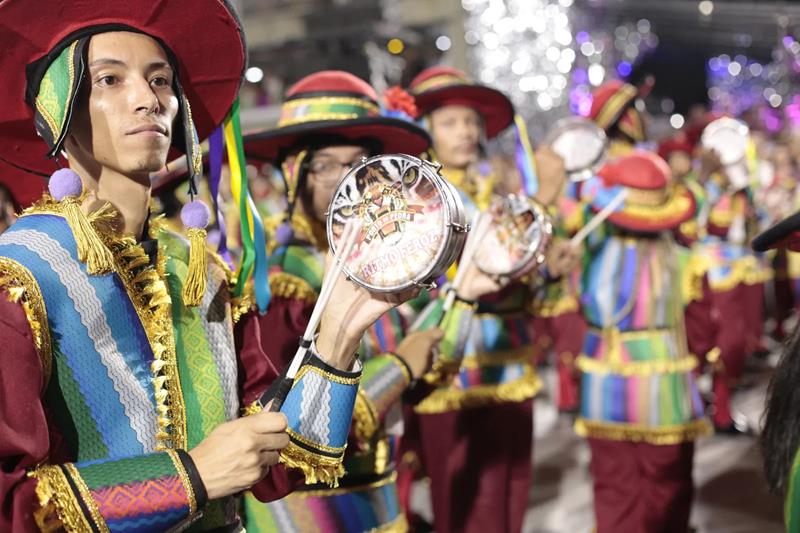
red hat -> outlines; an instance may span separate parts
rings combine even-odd
[[[593,93],[589,118],[608,133],[614,126],[618,126],[620,130],[635,141],[640,142],[645,140],[646,134],[641,116],[634,106],[636,100],[641,97],[643,90],[648,90],[653,84],[647,84],[641,89],[620,80],[611,80],[598,87]]]
[[[791,251],[800,252],[800,211],[784,219],[766,230],[755,237],[751,244],[752,248],[757,252],[764,252],[770,249],[781,248],[786,248]]]
[[[0,186],[6,188],[10,194],[15,205],[15,210],[19,211],[28,207],[41,198],[46,188],[46,182],[43,176],[32,174],[4,162],[0,160]]]
[[[464,73],[454,68],[439,66],[435,66],[424,70],[414,78],[409,86],[409,91],[415,96],[417,105],[423,114],[427,114],[440,107],[451,105],[462,105],[475,109],[483,119],[487,138],[493,138],[509,126],[514,120],[514,108],[510,100],[501,92],[490,87],[476,84]]]
[[[249,156],[276,161],[282,159],[287,151],[310,135],[330,135],[356,141],[361,139],[380,142],[383,153],[404,153],[416,156],[427,150],[430,145],[429,135],[410,120],[394,117],[405,115],[411,106],[402,98],[401,109],[385,112],[379,104],[377,94],[368,83],[345,71],[321,71],[301,79],[287,91],[277,128],[244,136],[245,153]]]
[[[665,160],[668,160],[671,155],[676,152],[683,152],[690,156],[692,155],[693,150],[693,146],[687,142],[676,139],[667,139],[658,144],[658,155]]]
[[[246,63],[246,47],[241,23],[226,0],[137,0],[126,2],[115,0],[86,0],[67,2],[56,0],[37,1],[33,14],[30,2],[22,0],[3,0],[0,4],[0,70],[4,75],[0,87],[0,157],[17,166],[48,175],[58,168],[54,162],[45,158],[49,147],[38,137],[34,123],[34,111],[26,102],[27,76],[34,75],[35,63],[48,58],[79,38],[106,31],[132,31],[141,32],[157,39],[174,55],[181,87],[192,107],[191,116],[201,139],[207,137],[215,127],[223,121],[238,93]]]
[[[696,210],[695,198],[684,186],[671,183],[671,173],[668,165],[663,159],[654,153],[642,151],[635,151],[630,154],[614,160],[602,167],[598,173],[607,186],[621,186],[629,191],[623,208],[609,216],[608,220],[613,224],[629,230],[643,232],[655,232],[675,228],[693,216]]]

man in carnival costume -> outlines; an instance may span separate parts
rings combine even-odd
[[[533,398],[542,385],[533,367],[534,337],[528,306],[531,296],[527,287],[517,282],[507,287],[472,268],[468,280],[456,296],[455,307],[463,313],[455,327],[455,342],[442,344],[441,357],[455,364],[452,372],[442,372],[431,378],[439,387],[415,408],[419,415],[421,459],[426,473],[430,476],[436,532],[444,533],[454,531],[521,531],[530,483],[533,424]],[[486,209],[505,177],[496,175],[482,159],[481,140],[494,138],[514,122],[513,106],[506,96],[492,88],[476,84],[460,71],[445,67],[432,67],[419,74],[409,86],[432,137],[435,157],[443,165],[442,172],[478,209]],[[544,150],[537,157],[539,188],[535,198],[543,204],[551,204],[564,183],[563,162],[552,151]],[[567,252],[548,264],[552,274],[567,271],[574,263]],[[522,130],[518,141],[528,142]]]
[[[320,292],[325,259],[330,250],[325,229],[327,211],[337,185],[346,172],[366,157],[383,153],[405,153],[417,156],[429,148],[429,136],[412,121],[416,113],[412,97],[398,88],[387,90],[382,108],[373,87],[352,74],[340,71],[322,71],[302,78],[287,91],[278,128],[245,136],[245,150],[249,157],[269,160],[282,168],[287,188],[288,212],[268,224],[277,236],[277,247],[271,256],[270,279],[273,297],[266,321],[283,331],[283,356],[287,362],[295,351],[294,340],[301,335]],[[394,462],[398,430],[388,427],[396,417],[401,397],[411,384],[427,370],[432,347],[442,336],[437,329],[406,335],[408,321],[396,308],[383,315],[365,335],[359,352],[364,362],[364,375],[358,393],[350,440],[344,463],[347,473],[338,487],[307,486],[284,499],[264,505],[249,496],[245,498],[247,531],[307,532],[313,523],[314,530],[327,532],[406,531],[408,526],[398,500]]]
[[[580,198],[587,205],[586,214],[597,210],[622,191],[627,191],[626,203],[587,239],[581,291],[582,308],[589,328],[578,366],[581,371],[581,413],[575,431],[588,438],[592,456],[590,468],[594,479],[594,499],[598,533],[687,531],[692,497],[692,462],[695,438],[710,430],[694,380],[695,357],[688,352],[683,320],[682,275],[675,261],[676,247],[671,232],[694,215],[696,204],[688,189],[672,182],[669,165],[654,153],[636,151],[608,162],[599,172],[599,177],[583,184]]]
[[[271,361],[270,332],[245,302],[243,287],[251,271],[266,267],[265,256],[254,246],[255,259],[236,280],[223,260],[205,251],[202,241],[210,213],[204,205],[192,201],[181,214],[192,244],[149,221],[150,175],[164,166],[171,146],[185,153],[190,163],[192,182],[202,166],[198,144],[230,113],[225,133],[238,129],[236,97],[247,61],[242,26],[229,5],[221,0],[40,3],[34,17],[27,2],[8,0],[0,3],[0,71],[5,76],[0,93],[0,157],[5,164],[50,176],[49,192],[0,236],[0,338],[4,358],[0,370],[0,465],[0,529],[7,531],[54,530],[81,531],[165,531],[191,526],[192,530],[241,531],[235,498],[249,487],[263,500],[281,498],[303,479],[336,482],[361,370],[354,356],[360,338],[371,323],[398,302],[378,300],[340,279],[316,337],[279,413],[258,412],[272,398],[265,392],[278,375]],[[265,284],[254,278],[256,300],[264,310]],[[242,231],[257,241],[251,225]],[[59,159],[70,167],[56,170]],[[241,187],[242,206],[248,193]]]

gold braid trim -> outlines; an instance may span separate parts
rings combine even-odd
[[[88,510],[92,520],[97,529],[102,533],[109,533],[109,529],[88,487],[82,478],[76,467],[70,463],[63,465],[77,488],[84,503]]]
[[[416,406],[415,411],[420,414],[434,414],[456,410],[466,409],[505,402],[520,402],[534,397],[543,385],[541,379],[531,368],[527,367],[523,376],[516,380],[498,385],[479,385],[464,390],[446,389],[440,389],[435,391]]]
[[[667,426],[648,426],[641,424],[613,423],[593,421],[580,418],[575,422],[574,429],[579,436],[609,440],[640,442],[656,445],[672,445],[694,440],[702,436],[709,435],[713,432],[710,423],[705,419],[697,419],[687,423]]]
[[[577,358],[577,367],[584,372],[594,374],[612,374],[626,377],[637,376],[646,376],[658,374],[683,373],[693,370],[698,364],[697,358],[692,355],[672,360],[624,361],[618,361],[598,360],[582,354]]]
[[[34,344],[41,361],[43,372],[43,390],[50,379],[52,368],[52,350],[49,325],[45,304],[38,284],[28,269],[12,259],[0,257],[0,286],[6,290],[9,302],[21,304],[32,332]]]
[[[156,268],[148,267],[150,259],[141,246],[131,237],[117,235],[101,219],[96,224],[98,231],[113,254],[116,270],[137,313],[154,355],[151,365],[159,429],[157,435],[159,451],[169,448],[187,448],[187,436],[184,400],[179,380],[172,319],[171,300],[165,281],[167,255],[164,249],[160,247]]]
[[[269,274],[269,281],[271,290],[273,295],[284,298],[300,300],[310,304],[315,304],[319,295],[308,282],[298,276],[284,272],[277,272]]]
[[[208,253],[214,263],[224,272],[228,287],[228,291],[231,296],[230,301],[232,320],[235,325],[245,313],[246,314],[252,309],[253,301],[253,287],[252,280],[247,283],[241,296],[237,297],[233,296],[233,290],[237,283],[237,277],[228,264],[218,253],[212,250],[208,250]]]
[[[461,366],[466,369],[477,369],[485,367],[501,366],[527,362],[532,356],[532,350],[526,346],[523,347],[485,353],[479,353],[473,356],[465,356],[462,361]]]
[[[189,516],[193,516],[197,511],[197,502],[193,486],[186,470],[176,451],[169,448],[166,452],[172,461],[174,466],[183,485],[189,501],[190,507]]]
[[[329,489],[299,490],[292,493],[290,497],[304,498],[315,497],[328,497],[354,493],[359,492],[366,492],[374,490],[396,482],[398,472],[394,471],[383,479],[360,485],[351,486]]]
[[[34,512],[34,518],[41,531],[45,532],[56,531],[79,532],[92,531],[88,519],[81,510],[77,495],[73,493],[65,474],[59,466],[43,465],[28,473],[29,476],[38,479],[35,490],[41,508]]]
[[[247,406],[241,409],[241,416],[250,416],[259,413],[263,411],[263,406],[258,399]]]
[[[377,412],[372,402],[361,388],[359,388],[357,394],[354,406],[353,417],[353,432],[356,439],[363,443],[368,443],[375,434],[379,426],[379,420]]]
[[[316,454],[291,442],[280,452],[279,462],[286,465],[286,467],[298,469],[303,472],[306,484],[326,483],[332,488],[338,487],[339,481],[345,474],[343,463],[344,451],[339,458],[333,458]],[[291,437],[295,437],[291,430],[287,430]]]

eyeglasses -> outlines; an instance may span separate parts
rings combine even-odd
[[[312,159],[309,163],[308,167],[309,171],[324,179],[338,179],[343,175],[345,171],[351,169],[360,162],[361,158],[349,162],[343,163],[332,157],[326,156],[319,156]]]

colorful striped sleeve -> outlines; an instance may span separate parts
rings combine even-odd
[[[354,411],[354,435],[359,440],[365,442],[372,438],[389,410],[400,398],[412,380],[412,374],[406,362],[396,354],[386,353],[377,356],[364,363],[361,382],[356,399]]]
[[[169,450],[151,454],[118,459],[41,466],[30,473],[38,480],[36,491],[42,507],[39,523],[44,524],[60,523],[66,531],[93,532],[135,531],[142,532],[155,532],[175,529],[187,525],[200,517],[207,500],[205,489],[189,455],[184,450]]]
[[[418,321],[418,329],[422,330],[438,326],[443,330],[444,335],[439,345],[439,357],[434,363],[430,371],[422,377],[429,384],[443,384],[457,372],[460,367],[464,354],[473,318],[478,304],[456,299],[448,310],[444,309],[445,294],[431,302],[421,315],[421,320]]]

